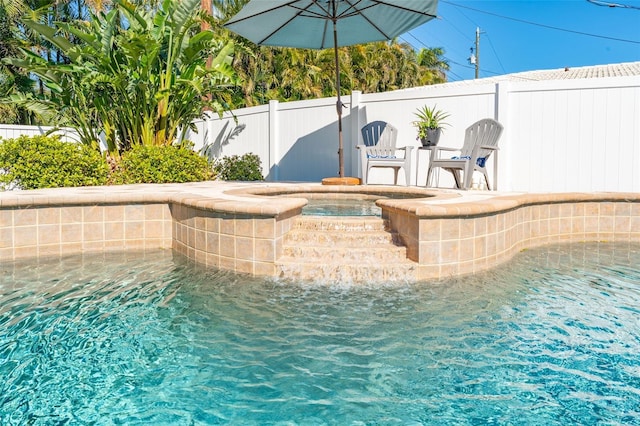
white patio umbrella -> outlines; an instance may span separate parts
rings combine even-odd
[[[334,48],[337,95],[339,176],[344,177],[343,141],[342,136],[342,106],[340,91],[340,76],[338,54],[338,47],[392,39],[428,21],[436,16],[437,0],[252,0],[225,24],[227,28],[259,45],[317,49]]]

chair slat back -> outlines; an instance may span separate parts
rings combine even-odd
[[[394,156],[396,149],[396,143],[398,130],[393,126],[383,121],[374,121],[364,126],[361,130],[362,135],[365,146],[367,146],[367,152],[369,156],[382,158]]]
[[[463,147],[461,151],[461,156],[472,156],[473,151],[475,146],[496,146],[503,130],[503,126],[498,122],[492,119],[487,118],[478,121],[467,128],[465,134],[465,139]],[[480,149],[478,152],[478,158],[488,158],[493,151],[486,149]]]

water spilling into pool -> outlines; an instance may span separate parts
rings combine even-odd
[[[473,424],[639,424],[640,416],[640,245],[587,244],[551,247],[524,252],[506,266],[473,276],[428,283],[358,286],[265,280],[206,270],[166,251],[71,257],[60,260],[2,263],[0,273],[0,424],[143,424],[166,425],[199,424]]]

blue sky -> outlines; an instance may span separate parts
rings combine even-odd
[[[519,0],[439,0],[438,13],[439,17],[401,37],[401,41],[405,41],[416,47],[442,47],[450,64],[449,81],[473,79],[475,75],[475,67],[469,64],[470,48],[474,47],[476,27],[480,27],[480,78],[525,71],[640,61],[640,0],[597,0],[601,3],[612,3],[629,7],[611,7],[599,6],[586,0],[529,1]],[[631,40],[635,43],[621,41],[614,39]],[[561,31],[554,28],[572,31]]]

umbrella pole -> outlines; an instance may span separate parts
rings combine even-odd
[[[341,89],[340,81],[339,58],[338,54],[337,27],[336,21],[334,18],[333,23],[334,52],[334,54],[336,73],[337,101],[336,106],[338,117],[338,135],[339,147],[338,151],[339,163],[339,177],[344,178],[344,169],[343,146],[342,119],[342,109],[343,105],[341,101],[341,97],[340,93]]]

